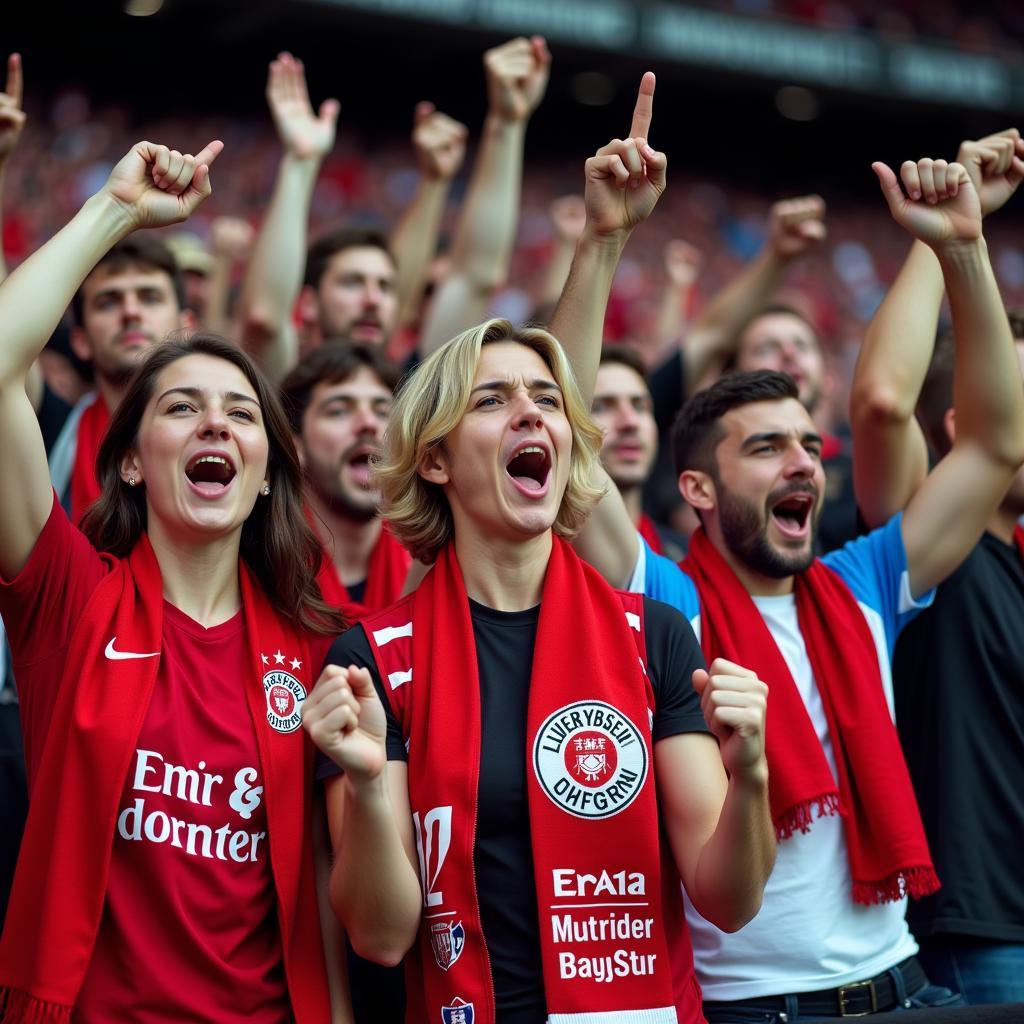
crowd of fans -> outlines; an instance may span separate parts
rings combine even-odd
[[[1001,212],[1024,181],[1024,140],[1016,128],[961,143],[957,153],[871,165],[881,193],[874,206],[816,194],[781,198],[686,177],[656,147],[655,74],[642,75],[632,122],[575,169],[532,157],[525,128],[546,92],[552,57],[540,36],[486,51],[487,118],[468,128],[424,102],[414,108],[411,139],[367,148],[338,130],[339,102],[311,103],[302,61],[284,51],[268,67],[271,128],[207,114],[146,125],[150,139],[211,138],[195,154],[135,138],[135,119],[68,93],[25,129],[21,59],[10,56],[0,110],[4,242],[15,269],[0,278],[0,609],[6,634],[0,671],[3,932],[0,936],[0,1020],[5,1024],[184,1020],[313,1024],[438,1019],[445,1024],[764,1024],[1024,1000],[1024,893],[1018,875],[1024,614],[1024,334],[1024,257]]]

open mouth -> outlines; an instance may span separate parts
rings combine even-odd
[[[226,456],[210,453],[200,453],[192,458],[185,469],[185,475],[196,490],[207,496],[218,496],[226,490],[233,480],[236,474],[233,464]]]
[[[359,449],[347,459],[346,464],[350,474],[357,484],[368,489],[371,481],[372,461],[375,449]]]
[[[546,449],[538,445],[527,445],[518,449],[506,466],[506,471],[521,490],[529,494],[538,495],[546,491],[551,467],[551,457]]]
[[[785,496],[772,507],[771,514],[779,530],[787,537],[800,538],[806,537],[809,531],[811,516],[814,504],[814,497],[807,493],[796,493]]]

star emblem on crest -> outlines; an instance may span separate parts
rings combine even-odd
[[[285,661],[284,655],[279,650],[273,655],[275,664],[283,665]]]
[[[294,658],[290,661],[290,665],[293,670],[297,670],[301,669],[302,662],[299,660]]]

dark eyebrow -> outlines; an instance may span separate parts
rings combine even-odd
[[[158,403],[171,394],[179,393],[196,400],[203,398],[203,393],[201,389],[196,387],[177,387],[166,390],[158,399]],[[222,397],[230,401],[242,401],[251,403],[259,406],[258,400],[246,394],[232,391],[222,392]]]
[[[779,431],[754,434],[749,436],[741,443],[741,448],[745,449],[760,443],[775,443],[786,440],[790,435]],[[805,432],[800,439],[801,443],[805,445],[809,443],[821,445],[823,440],[819,434],[812,432]]]
[[[514,383],[507,380],[496,380],[485,382],[471,389],[471,394],[484,390],[495,390],[507,392],[511,390],[515,387]],[[556,383],[542,378],[538,378],[528,383],[528,390],[551,390],[560,392],[561,390]]]

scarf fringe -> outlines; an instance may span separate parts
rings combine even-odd
[[[831,792],[807,800],[787,809],[775,822],[776,836],[779,841],[790,838],[797,831],[808,833],[815,819],[840,813],[840,801],[838,792]]]
[[[70,1024],[72,1007],[42,1000],[25,991],[11,988],[0,988],[0,1024]]]
[[[908,895],[916,900],[936,892],[941,885],[935,870],[929,865],[897,870],[886,878],[876,882],[854,881],[853,898],[857,904],[870,905],[896,901]]]

